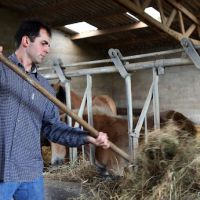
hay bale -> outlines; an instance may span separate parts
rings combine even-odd
[[[138,159],[141,164],[143,169],[151,176],[160,175],[158,174],[162,174],[165,172],[163,170],[168,166],[170,162],[176,154],[177,152],[180,141],[179,140],[178,128],[172,123],[170,123],[161,130],[157,130],[150,132],[148,138],[148,142],[141,147],[139,154]]]

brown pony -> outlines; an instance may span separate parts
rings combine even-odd
[[[93,107],[97,107],[102,109],[105,110],[106,113],[110,113],[110,115],[116,115],[117,113],[117,111],[115,103],[113,99],[107,95],[99,95],[97,96],[93,96],[92,99],[92,103]],[[64,162],[66,155],[68,152],[68,150],[65,146],[51,142],[51,149],[52,153],[51,164],[60,164]],[[65,91],[62,86],[58,83],[57,83],[53,85],[54,90],[55,89],[57,98],[64,103],[66,103],[66,96]],[[73,91],[71,91],[71,101],[72,109],[76,109],[80,108],[82,97],[77,94]],[[61,118],[64,122],[65,118],[65,114],[61,111],[60,112]]]

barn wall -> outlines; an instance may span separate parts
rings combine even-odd
[[[169,67],[165,69],[165,75],[160,75],[159,84],[160,106],[160,110],[162,111],[170,109],[173,109],[183,113],[196,122],[200,124],[200,70],[195,67],[196,66],[190,65],[192,66]],[[133,108],[137,109],[141,109],[147,96],[150,86],[152,82],[152,70],[143,70],[132,73],[132,86],[133,104]],[[112,93],[113,97],[117,103],[117,107],[126,107],[125,94],[126,96],[125,90],[125,86],[124,81],[121,77],[117,75],[113,75],[111,80],[109,86],[111,85],[113,88]],[[149,111],[152,112],[152,106]],[[106,84],[104,81],[104,85]]]
[[[56,30],[53,30],[51,47],[51,51],[50,52],[45,59],[45,61],[41,67],[45,66],[46,65],[52,66],[53,60],[56,58],[60,58],[64,64],[68,64],[78,62],[90,60],[94,60],[98,58],[98,57],[102,55],[96,49],[94,52],[94,49],[88,45],[82,46],[77,45],[77,44],[72,42],[69,37],[65,35],[61,32]]]

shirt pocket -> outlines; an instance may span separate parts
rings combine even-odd
[[[29,92],[29,106],[31,114],[35,116],[36,115],[38,116],[36,117],[42,119],[44,113],[47,100],[47,98],[43,96],[40,92],[33,88],[31,88]]]

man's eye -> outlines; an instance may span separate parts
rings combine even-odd
[[[50,44],[47,42],[41,42],[42,47],[43,46],[47,46],[50,47]]]

